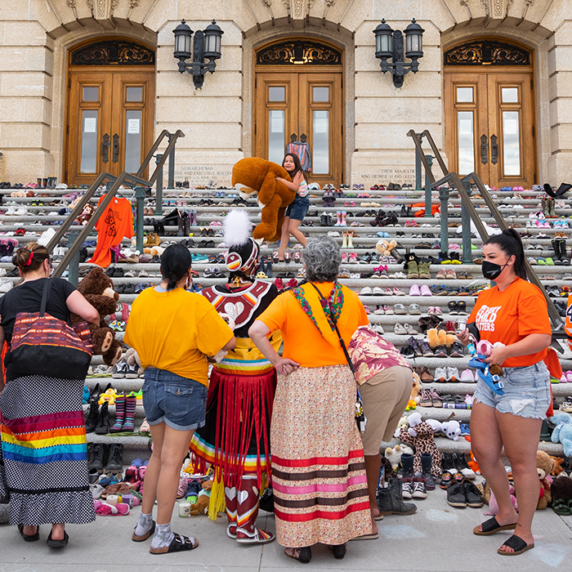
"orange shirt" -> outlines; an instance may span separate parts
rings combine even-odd
[[[499,291],[497,286],[481,292],[468,321],[474,322],[479,330],[481,339],[492,343],[499,342],[509,345],[518,342],[532,333],[551,334],[551,326],[548,314],[546,301],[541,291],[534,285],[518,277],[514,282],[503,291]],[[505,361],[503,367],[523,367],[533,365],[546,358],[547,349],[538,353],[510,358]]]
[[[292,359],[304,367],[318,367],[348,364],[340,344],[334,347],[325,340],[310,318],[304,311],[292,292],[287,292],[278,296],[271,304],[266,311],[257,318],[261,321],[272,331],[280,329],[284,340],[283,357]],[[357,294],[343,285],[344,303],[338,322],[338,328],[347,348],[353,334],[359,326],[368,325],[368,319],[363,306]],[[328,297],[334,286],[333,282],[315,284],[324,297]]]
[[[111,201],[106,209],[96,223],[95,227],[98,232],[98,237],[96,249],[92,258],[89,262],[105,268],[111,263],[111,255],[110,248],[119,245],[123,238],[131,238],[134,234],[133,217],[131,205],[127,199],[114,197]],[[101,197],[98,203],[98,207],[102,201],[104,197]]]

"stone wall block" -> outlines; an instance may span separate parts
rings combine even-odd
[[[52,96],[52,78],[45,73],[35,72],[26,72],[24,73],[9,73],[3,74],[0,96],[12,96],[16,97],[29,96],[45,97],[51,100]]]
[[[196,122],[198,123],[185,123],[178,121],[173,123],[167,122],[158,122],[156,127],[159,133],[162,129],[167,129],[172,132],[177,129],[181,129],[185,134],[185,138],[180,139],[177,143],[177,150],[181,149],[208,150],[229,149],[238,150],[241,146],[241,126],[237,123],[217,123],[219,124]]]
[[[156,121],[159,123],[166,122],[199,123],[239,123],[241,120],[241,102],[239,98],[223,97],[218,98],[206,97],[195,97],[191,98],[181,97],[162,97],[157,100],[156,107]]]
[[[416,74],[410,73],[405,77],[403,88],[398,89],[393,86],[393,79],[389,72],[383,74],[380,70],[375,72],[360,72],[355,75],[355,93],[356,97],[411,97],[417,96],[438,97],[442,97],[442,75],[431,72],[420,71]]]
[[[201,91],[195,91],[192,76],[186,72],[181,74],[177,71],[172,72],[162,72],[157,74],[156,81],[156,93],[157,97],[164,96],[197,97],[219,97],[223,95],[229,97],[240,97],[242,92],[242,75],[238,72],[217,71],[213,74],[207,74]]]

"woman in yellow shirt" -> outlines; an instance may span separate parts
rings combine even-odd
[[[279,373],[271,425],[272,469],[277,541],[286,548],[286,555],[302,562],[310,562],[312,544],[321,543],[332,546],[336,559],[345,556],[345,542],[355,537],[372,534],[372,526],[362,443],[355,419],[356,384],[334,326],[335,322],[346,347],[357,328],[368,323],[365,311],[356,293],[336,282],[341,256],[338,245],[328,237],[309,239],[303,253],[308,283],[278,296],[250,328],[249,336]],[[272,347],[267,336],[276,329],[281,330],[284,341],[282,358]]]
[[[138,352],[145,374],[143,389],[143,403],[153,440],[154,448],[144,479],[144,495],[141,514],[132,538],[138,542],[146,540],[154,532],[150,553],[160,554],[194,549],[199,543],[195,538],[174,534],[169,527],[176,496],[180,469],[195,429],[202,427],[205,422],[208,375],[207,356],[215,356],[220,350],[228,351],[234,349],[236,342],[232,331],[210,303],[203,296],[185,291],[191,279],[191,256],[187,248],[181,245],[172,245],[166,249],[161,257],[161,271],[163,279],[159,287],[145,289],[133,303],[124,341]],[[152,510],[156,499],[158,506],[156,527],[152,517]]]

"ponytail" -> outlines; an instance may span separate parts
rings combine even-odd
[[[515,256],[514,270],[516,275],[522,279],[527,280],[525,265],[525,257],[523,244],[521,238],[516,230],[512,228],[509,228],[504,230],[501,234],[493,235],[484,243],[485,245],[492,244],[497,244],[507,256]]]
[[[188,249],[181,244],[168,246],[162,254],[160,259],[162,276],[164,280],[168,280],[167,290],[170,291],[176,288],[177,283],[186,275],[191,267],[192,262],[192,258]]]

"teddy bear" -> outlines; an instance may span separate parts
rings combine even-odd
[[[109,366],[115,365],[121,358],[122,351],[120,342],[115,339],[114,331],[107,326],[104,318],[116,311],[116,303],[120,296],[114,290],[112,281],[100,267],[94,267],[81,281],[78,286],[78,290],[92,306],[96,308],[100,316],[100,325],[89,324],[94,350],[94,355],[102,355],[105,364]],[[72,324],[83,320],[75,314],[71,314]]]
[[[539,498],[536,509],[541,510],[545,509],[552,500],[551,491],[552,478],[550,476],[551,472],[554,470],[555,464],[551,457],[545,451],[537,451],[537,459],[536,463],[540,484]]]
[[[397,444],[394,448],[387,447],[384,452],[384,456],[388,461],[391,465],[395,471],[399,466],[401,461],[401,454],[414,454],[413,449],[405,445],[401,445]]]
[[[82,211],[82,213],[77,217],[76,221],[81,225],[85,226],[89,221],[92,217],[95,211],[95,207],[90,204],[86,204]]]
[[[377,242],[376,247],[377,252],[384,256],[393,256],[397,259],[399,256],[395,249],[397,247],[397,243],[393,240],[389,241],[382,239]],[[395,254],[392,253],[395,252]]]
[[[426,331],[430,348],[434,351],[438,347],[444,346],[448,348],[454,343],[457,337],[453,334],[447,334],[444,329],[437,329],[433,328]]]
[[[132,367],[137,365],[137,372],[140,377],[144,372],[141,361],[135,349],[129,348],[125,354],[125,359],[128,365]]]
[[[260,158],[252,157],[239,160],[232,168],[232,186],[238,189],[241,196],[246,199],[256,194],[261,211],[261,222],[257,225],[252,234],[254,240],[265,239],[272,243],[280,240],[283,221],[286,208],[294,201],[297,193],[275,179],[279,177],[292,181],[289,175],[283,167],[275,163]]]
[[[408,416],[409,429],[400,428],[395,435],[397,439],[410,446],[414,447],[415,451],[414,458],[414,468],[415,472],[422,472],[421,459],[421,454],[426,453],[430,454],[432,458],[432,463],[431,474],[437,478],[441,473],[441,455],[435,443],[433,431],[432,427],[425,421],[419,413],[416,412]]]
[[[456,420],[450,420],[442,423],[442,429],[446,436],[450,439],[454,441],[458,441],[461,434],[460,425]]]
[[[208,515],[211,491],[212,490],[213,482],[212,480],[202,482],[202,488],[198,495],[196,502],[191,504],[190,508],[191,512],[190,511],[191,516]]]
[[[572,417],[566,413],[562,413],[554,416],[550,419],[556,426],[552,434],[551,439],[553,443],[562,443],[564,450],[564,454],[567,458],[572,456]]]

